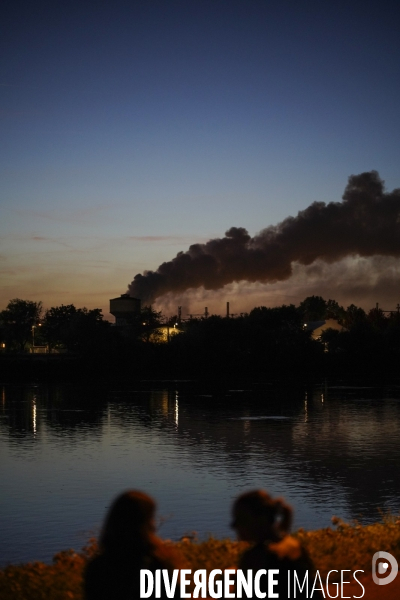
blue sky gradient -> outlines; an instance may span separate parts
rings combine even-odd
[[[221,236],[232,226],[244,227],[252,234],[303,209],[314,201],[340,201],[349,175],[377,169],[389,190],[400,186],[400,31],[400,11],[396,2],[349,2],[221,0],[80,2],[15,2],[6,2],[1,19],[0,118],[1,205],[0,238],[1,278],[0,309],[13,297],[43,301],[46,307],[71,303],[108,310],[108,299],[124,292],[136,273],[153,269],[193,243]],[[200,291],[179,299],[169,298],[164,305],[173,312],[177,299],[195,312],[207,301],[211,312],[222,312],[228,299],[242,311],[260,303],[296,302],[309,293],[322,293],[348,303],[395,302],[399,271],[397,261],[383,264],[349,259],[339,269],[344,281],[360,279],[359,293],[337,280],[334,286],[320,264],[319,278],[300,268],[293,279],[276,286],[233,284],[229,290],[211,294]],[[391,282],[384,285],[379,277],[384,271]]]

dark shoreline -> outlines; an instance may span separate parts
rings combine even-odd
[[[366,385],[382,386],[400,384],[398,366],[394,356],[390,362],[384,357],[330,356],[324,355],[321,360],[308,362],[300,356],[297,364],[272,361],[263,368],[259,365],[245,364],[238,360],[230,363],[222,362],[218,366],[186,361],[180,364],[164,353],[152,357],[148,351],[139,357],[127,356],[122,358],[113,356],[79,356],[72,354],[0,354],[0,384],[58,383],[73,384],[125,384],[150,382],[153,386],[156,381],[166,387],[185,382],[195,385],[200,382],[203,388],[205,382],[213,386],[245,386],[252,382],[256,385],[284,385],[290,387],[323,385],[327,380],[331,385],[343,382],[347,385]]]

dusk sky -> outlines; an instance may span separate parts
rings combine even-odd
[[[64,0],[27,2],[6,0],[1,11],[0,117],[1,121],[0,310],[13,298],[42,301],[46,308],[62,304],[102,308],[108,318],[108,300],[125,292],[136,274],[156,268],[193,244],[222,237],[230,227],[244,227],[251,236],[316,202],[340,202],[349,176],[376,169],[390,192],[400,186],[400,8],[397,2],[225,0],[141,0],[104,2]],[[201,289],[159,301],[155,306],[173,314],[179,302],[187,311],[224,313],[227,299],[234,313],[262,304],[297,303],[307,295],[316,294],[369,308],[379,301],[383,308],[393,309],[400,300],[400,259],[393,257],[360,258],[349,256],[334,264],[293,265],[293,276],[273,284],[234,282],[218,292]]]

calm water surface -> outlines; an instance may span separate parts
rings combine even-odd
[[[113,496],[128,488],[143,489],[158,499],[161,536],[176,539],[194,530],[200,535],[232,536],[229,526],[229,510],[233,497],[245,490],[260,487],[287,498],[295,507],[295,527],[316,528],[329,526],[332,515],[368,522],[379,518],[379,511],[400,512],[400,435],[400,388],[378,388],[322,387],[307,392],[252,385],[243,390],[209,390],[201,394],[192,383],[139,384],[128,389],[100,389],[34,386],[0,386],[1,409],[0,414],[0,564],[33,560],[49,561],[55,552],[71,547],[78,549],[97,532]]]

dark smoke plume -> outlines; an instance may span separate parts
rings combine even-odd
[[[396,189],[391,193],[385,193],[384,183],[375,171],[350,176],[343,197],[343,202],[315,202],[295,217],[289,217],[277,225],[268,227],[252,238],[244,228],[233,227],[227,231],[224,238],[211,240],[204,244],[194,244],[185,252],[179,252],[175,258],[160,265],[156,271],[146,271],[142,274],[137,274],[129,287],[129,294],[150,303],[167,292],[178,293],[202,286],[207,290],[216,290],[231,282],[240,281],[271,283],[288,279],[292,274],[292,262],[308,265],[319,259],[328,263],[333,263],[347,256],[358,255],[364,257],[378,255],[400,257],[400,189]]]

